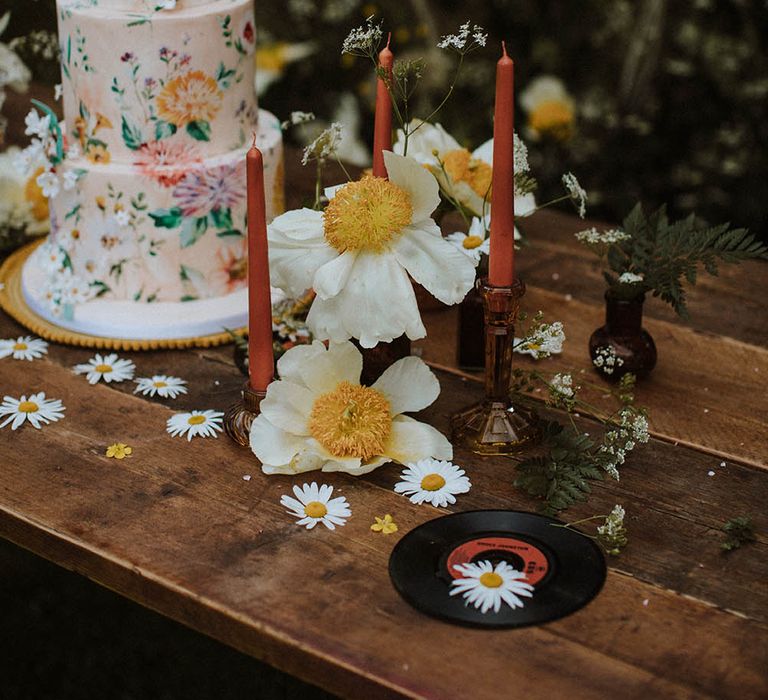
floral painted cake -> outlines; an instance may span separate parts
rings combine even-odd
[[[23,272],[24,297],[37,313],[63,327],[88,334],[114,338],[155,339],[196,337],[243,325],[247,317],[245,155],[254,137],[264,156],[268,219],[283,210],[282,143],[279,121],[269,113],[258,109],[254,85],[254,47],[253,0],[57,0],[62,66],[63,123],[58,123],[52,113],[28,118],[28,133],[38,135],[47,163],[38,181],[50,197],[51,235],[30,257]]]

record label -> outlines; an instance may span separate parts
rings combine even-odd
[[[537,585],[546,576],[550,569],[549,561],[545,553],[533,544],[513,537],[503,536],[494,536],[483,538],[474,538],[460,545],[451,551],[446,560],[446,566],[449,574],[454,578],[459,578],[463,575],[455,569],[455,565],[488,560],[495,564],[502,560],[508,562],[517,570],[526,573],[526,582],[532,585]]]
[[[598,594],[606,577],[605,558],[595,542],[572,528],[565,528],[560,521],[533,513],[510,511],[487,510],[450,514],[427,522],[406,534],[393,549],[389,565],[390,576],[396,589],[407,602],[420,611],[446,621],[467,626],[491,628],[510,628],[544,623],[572,613],[584,606]],[[533,587],[531,596],[523,596],[519,605],[502,604],[497,612],[493,606],[484,612],[459,591],[467,577],[453,568],[457,565],[479,564],[488,561],[496,569],[501,561],[526,576],[521,580]],[[487,585],[494,588],[502,583],[497,575]]]

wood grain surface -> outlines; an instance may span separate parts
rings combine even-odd
[[[135,396],[133,383],[91,386],[71,368],[91,356],[87,350],[52,345],[47,358],[31,363],[0,359],[0,393],[14,396],[42,390],[67,405],[65,419],[41,429],[0,430],[0,536],[285,671],[347,697],[527,698],[760,698],[768,696],[768,572],[765,379],[768,375],[765,264],[723,268],[718,278],[704,278],[690,294],[691,322],[682,325],[657,299],[646,303],[646,326],[656,340],[660,362],[650,378],[637,387],[638,401],[649,408],[653,440],[635,451],[623,467],[621,480],[598,482],[590,499],[564,514],[569,521],[609,511],[616,502],[625,506],[631,542],[622,556],[610,559],[606,587],[589,606],[567,618],[535,628],[489,632],[447,625],[416,612],[398,596],[388,579],[387,563],[394,544],[411,529],[446,512],[488,508],[535,510],[538,504],[514,487],[516,459],[479,457],[458,449],[454,458],[471,476],[473,489],[448,510],[414,505],[391,490],[401,470],[391,464],[357,480],[342,474],[266,477],[251,454],[224,438],[188,441],[168,436],[164,424],[175,410],[227,409],[244,381],[232,362],[232,348],[124,354],[137,362],[137,377],[167,372],[190,380],[190,394],[171,400]],[[589,368],[585,342],[604,316],[599,268],[571,235],[589,224],[559,213],[541,212],[523,223],[530,245],[518,254],[518,271],[528,284],[524,307],[564,322],[568,339],[562,355],[534,365],[544,371],[574,370],[578,382],[602,382]],[[425,359],[441,367],[442,396],[420,416],[445,432],[452,413],[481,396],[477,376],[460,376],[455,367],[455,309],[425,312],[428,340],[417,345]],[[330,484],[350,502],[353,515],[338,531],[299,529],[278,502],[293,484],[316,479]],[[719,551],[724,521],[740,514],[754,517],[758,541],[726,556]],[[312,178],[291,151],[287,164],[288,206],[299,206]],[[389,537],[369,531],[374,518],[391,512],[401,529]],[[104,457],[106,446],[118,440],[132,445],[135,454],[122,462]],[[25,331],[0,314],[0,338],[13,337]],[[604,401],[600,388],[587,390],[593,402]],[[585,431],[598,429],[588,416],[581,418]]]

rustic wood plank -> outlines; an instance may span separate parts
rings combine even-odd
[[[647,697],[648,690],[668,697],[744,697],[744,690],[766,692],[764,625],[680,596],[647,564],[658,557],[677,573],[679,589],[692,572],[689,532],[670,534],[666,549],[646,553],[668,533],[669,512],[648,522],[631,520],[632,547],[617,564],[637,577],[613,573],[604,592],[588,608],[569,619],[537,629],[489,634],[447,626],[419,615],[398,598],[387,579],[386,561],[396,539],[373,535],[368,528],[373,515],[392,511],[404,532],[438,514],[433,508],[416,508],[390,491],[397,470],[390,466],[365,479],[323,475],[349,498],[355,515],[339,533],[300,531],[283,513],[277,501],[293,479],[262,477],[254,461],[223,438],[190,444],[162,433],[169,409],[104,385],[92,387],[52,361],[35,363],[35,383],[53,395],[66,397],[68,418],[37,433],[28,429],[0,442],[2,484],[0,531],[7,537],[143,603],[297,675],[346,695],[488,697],[523,680],[533,698],[562,693],[577,663],[587,678],[574,697],[603,697],[620,686],[631,697]],[[698,454],[656,443],[657,450],[635,475],[628,469],[620,485],[608,484],[588,506],[595,509],[622,499],[630,512],[676,509],[699,525],[718,509],[712,493],[703,493],[701,512],[685,513],[674,490],[658,505],[650,488],[668,488],[659,477],[666,453],[684,454],[696,463]],[[471,471],[476,486],[459,507],[520,507],[531,503],[511,488],[512,471],[479,458],[458,455]],[[477,396],[477,387],[445,375],[443,398],[429,415],[440,426],[456,404]],[[197,363],[186,353],[178,353],[200,369],[198,401],[214,374],[236,386],[241,381],[231,365]],[[733,465],[727,474],[753,475],[733,499],[765,499],[766,476],[761,471]],[[705,600],[721,607],[732,607],[713,581],[728,576],[725,558],[701,580]],[[101,456],[107,442],[124,439],[136,448],[135,456],[120,463]],[[0,363],[0,383],[12,393],[31,388],[28,377]],[[746,548],[741,562],[765,562],[754,548]],[[747,585],[764,578],[764,571],[742,573]],[[211,407],[225,407],[229,396],[208,396]],[[680,490],[686,473],[674,459]],[[746,592],[735,603],[748,607]],[[696,642],[690,642],[692,624],[698,632]],[[249,483],[240,478],[246,471],[254,475]],[[633,572],[633,555],[643,571]],[[677,655],[689,664],[669,663]]]
[[[764,418],[768,413],[768,397],[758,389],[768,376],[768,350],[723,337],[706,334],[672,323],[647,317],[643,324],[655,339],[659,357],[657,366],[648,378],[639,382],[636,393],[638,402],[650,410],[650,428],[654,435],[669,441],[702,448],[727,460],[736,459],[765,468],[768,448]],[[607,385],[592,368],[587,350],[589,335],[604,322],[604,309],[573,299],[568,301],[556,293],[529,285],[522,307],[532,314],[541,308],[549,321],[562,320],[567,338],[561,355],[537,362],[527,357],[515,356],[518,366],[549,372],[572,371],[575,380]],[[425,360],[446,367],[456,367],[457,312],[454,307],[423,313],[428,338],[417,343]],[[583,396],[596,405],[606,404],[599,390],[587,390]]]

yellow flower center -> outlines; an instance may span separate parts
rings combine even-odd
[[[336,457],[359,457],[363,462],[383,452],[391,433],[392,423],[389,402],[378,390],[344,381],[332,391],[318,397],[314,402],[310,416],[309,425],[310,434],[327,450]]]
[[[484,586],[488,588],[497,588],[501,586],[503,582],[503,580],[501,576],[494,572],[484,572],[479,578],[479,582]]]
[[[45,171],[41,165],[35,172],[26,182],[24,192],[25,200],[31,204],[31,212],[36,221],[41,221],[47,220],[49,216],[48,201],[35,179]]]
[[[13,347],[14,352],[15,351],[20,351],[28,349],[28,345],[26,343],[22,342],[17,342]]]
[[[490,192],[492,177],[492,167],[483,161],[472,157],[471,153],[466,149],[458,149],[447,153],[443,157],[444,168],[451,180],[458,182],[466,182],[478,196],[484,197]]]
[[[94,367],[95,371],[103,374],[112,372],[113,370],[112,366],[107,364],[99,364]]]
[[[475,235],[468,235],[463,239],[462,246],[466,249],[474,249],[480,246],[485,240],[479,236]]]
[[[32,401],[23,401],[19,403],[18,410],[21,413],[25,413],[27,414],[37,412],[39,409],[39,405]]]
[[[167,383],[163,381],[156,381],[152,384],[157,388],[162,388],[167,387]]]
[[[391,241],[400,234],[403,228],[411,223],[413,210],[409,193],[400,187],[385,179],[366,175],[360,180],[349,184],[340,189],[330,202],[323,213],[324,233],[327,242],[340,253],[350,250],[368,250],[380,252],[387,248]]]
[[[421,488],[426,491],[436,491],[445,486],[446,482],[444,478],[440,475],[435,473],[431,473],[424,477],[421,482]]]
[[[557,140],[567,140],[571,136],[574,117],[573,108],[568,104],[560,100],[544,100],[529,114],[529,125],[531,129],[541,134],[547,133]]]
[[[327,508],[322,502],[314,501],[307,504],[304,509],[306,517],[317,518],[322,518],[328,513]]]
[[[193,415],[188,418],[188,425],[200,425],[206,421],[206,417],[203,415]]]

